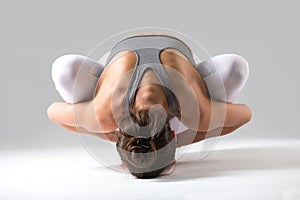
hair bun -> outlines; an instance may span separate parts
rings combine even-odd
[[[131,153],[131,157],[130,161],[138,168],[142,168],[149,167],[153,162],[154,164],[155,159],[154,152],[144,152],[144,149],[142,148],[135,148]]]
[[[151,145],[151,139],[145,138],[136,138],[135,145],[132,146],[130,150],[131,153],[130,154],[131,159],[129,159],[135,166],[141,168],[146,167],[152,164],[155,160],[155,152],[152,150]]]
[[[148,150],[151,149],[151,139],[145,138],[138,138],[136,142],[136,145]]]

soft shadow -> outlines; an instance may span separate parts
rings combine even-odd
[[[204,159],[194,159],[199,157],[199,152],[186,153],[183,159],[178,161],[175,169],[172,174],[155,179],[155,181],[176,181],[200,178],[209,177],[216,177],[232,175],[238,171],[264,170],[289,169],[300,169],[300,159],[298,159],[300,154],[300,145],[292,145],[286,144],[283,146],[253,147],[230,149],[215,150],[208,156]]]

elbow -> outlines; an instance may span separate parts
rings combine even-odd
[[[246,123],[250,121],[252,118],[252,113],[251,109],[247,106],[246,107]]]
[[[56,121],[56,117],[54,116],[56,116],[54,110],[54,103],[52,103],[47,109],[47,115],[49,119],[55,122]]]
[[[241,121],[242,122],[241,125],[243,125],[251,121],[252,117],[252,113],[251,109],[247,106],[245,104],[244,110],[243,114],[244,113],[243,117]]]

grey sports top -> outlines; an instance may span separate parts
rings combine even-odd
[[[179,109],[179,103],[173,91],[174,91],[167,73],[160,60],[160,54],[162,50],[170,48],[175,49],[181,52],[190,62],[195,67],[195,63],[193,59],[192,53],[187,45],[183,42],[175,37],[163,35],[140,35],[138,36],[134,36],[124,39],[119,42],[113,47],[109,56],[106,62],[106,66],[114,56],[121,51],[126,50],[132,51],[136,54],[137,58],[137,63],[135,67],[126,92],[124,100],[124,108],[125,114],[129,114],[128,112],[133,108],[134,102],[137,89],[143,76],[148,69],[153,70],[156,75],[161,83],[163,87],[168,103],[169,107],[169,113],[170,119],[178,115]]]

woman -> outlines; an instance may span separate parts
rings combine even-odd
[[[165,35],[138,35],[124,39],[113,47],[104,68],[97,62],[84,56],[74,55],[66,55],[59,58],[53,63],[52,72],[52,77],[57,90],[66,102],[56,102],[48,107],[48,117],[66,129],[76,132],[91,134],[116,143],[117,150],[124,164],[135,177],[142,178],[150,178],[158,176],[175,163],[175,153],[176,147],[187,145],[200,141],[206,138],[228,134],[240,127],[251,119],[251,111],[245,104],[232,104],[248,78],[248,62],[240,56],[232,54],[219,55],[196,65],[194,61],[192,52],[184,42],[173,36]],[[174,132],[172,125],[175,117],[188,128],[179,134]]]

